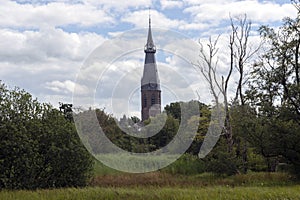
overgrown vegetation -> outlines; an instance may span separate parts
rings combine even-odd
[[[0,189],[30,189],[60,187],[69,187],[84,186],[89,181],[90,175],[93,165],[93,160],[81,143],[73,123],[66,119],[64,115],[48,104],[41,104],[28,93],[17,88],[13,89],[8,89],[4,84],[0,83]]]
[[[206,159],[211,165],[210,170],[218,174],[223,173],[227,174],[246,173],[250,171],[275,171],[280,168],[299,176],[300,166],[300,96],[300,86],[299,57],[300,43],[299,32],[300,12],[299,1],[291,1],[299,13],[295,19],[285,18],[282,25],[278,30],[265,26],[260,27],[261,42],[258,48],[263,48],[263,52],[259,54],[259,49],[253,48],[249,42],[251,34],[251,22],[246,16],[231,20],[231,32],[228,38],[228,57],[230,61],[225,77],[216,78],[219,67],[216,56],[219,50],[217,46],[218,38],[214,41],[210,38],[207,52],[201,47],[200,52],[200,61],[194,65],[199,67],[208,84],[216,102],[223,100],[226,114],[223,130],[223,136],[215,148]],[[239,77],[236,92],[236,96],[231,102],[228,98],[227,89],[232,73],[238,73]],[[260,162],[263,158],[264,163]]]
[[[300,199],[299,191],[300,186],[293,183],[289,175],[281,173],[259,173],[244,175],[238,175],[225,178],[208,174],[189,176],[173,176],[166,174],[155,172],[157,173],[139,174],[126,174],[120,175],[99,177],[99,182],[94,182],[94,187],[90,187],[79,189],[72,188],[64,189],[29,191],[0,191],[0,199],[11,200],[62,200],[69,200],[118,199],[199,199],[199,198],[208,200],[215,199],[271,199]]]
[[[156,172],[140,174],[132,174],[128,173],[99,175],[95,176],[90,182],[90,186],[109,187],[136,187],[141,186],[164,187],[188,187],[195,186],[199,187],[228,186],[232,187],[243,186],[260,186],[264,187],[279,186],[286,186],[297,185],[297,181],[294,176],[287,173],[271,172],[251,172],[247,174],[241,174],[232,176],[228,176],[224,175],[223,176],[217,175],[213,173],[207,173],[195,174],[191,175],[171,174],[169,172],[159,171],[161,172]]]

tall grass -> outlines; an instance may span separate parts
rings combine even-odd
[[[188,154],[184,154],[178,159],[170,165],[160,170],[160,171],[165,172],[172,174],[191,175],[202,173],[205,171],[204,167],[204,162],[201,160],[196,156]],[[107,175],[122,174],[122,172],[116,170],[108,167],[101,163],[101,162],[97,160],[95,161],[94,170],[94,174],[95,176],[102,175]],[[167,159],[171,159],[166,156],[157,156],[155,157],[156,161],[163,161]],[[113,155],[109,155],[106,157],[112,157],[112,159],[114,159]],[[149,160],[149,158],[141,158],[144,159]]]
[[[83,200],[116,199],[143,199],[147,200],[154,199],[210,199],[270,199],[300,199],[300,184],[294,181],[292,177],[285,173],[250,173],[246,175],[239,175],[227,177],[221,177],[207,173],[196,175],[173,175],[169,173],[160,172],[141,174],[130,174],[122,173],[116,174],[109,174],[102,175],[95,178],[90,185],[94,187],[80,188],[73,188],[46,190],[28,191],[0,191],[0,200]]]
[[[268,187],[230,187],[226,186],[206,187],[191,187],[187,188],[173,187],[175,188],[167,187],[145,187],[123,188],[97,188],[99,187],[78,189],[73,188],[65,189],[48,190],[28,191],[0,191],[0,200],[88,200],[111,199],[120,199],[124,200],[129,199],[134,199],[138,200],[141,199],[145,200],[158,199],[174,199],[174,200],[178,199],[182,200],[187,199],[201,199],[206,200],[221,199],[230,199],[235,200],[246,199],[250,200],[253,199],[257,200],[258,199],[300,199],[300,186]]]
[[[251,173],[244,175],[243,174],[239,175],[225,177],[217,176],[213,174],[209,173],[205,173],[197,175],[173,175],[168,173],[160,172],[152,172],[154,173],[138,174],[125,174],[125,173],[117,175],[106,175],[94,177],[90,182],[90,186],[109,187],[133,187],[144,186],[167,187],[186,187],[195,186],[199,187],[216,186],[228,186],[232,187],[243,186],[260,187],[283,186],[288,186],[298,184],[294,181],[293,177],[286,173],[267,173],[263,172],[257,173]]]
[[[166,172],[172,174],[192,175],[203,173],[205,170],[205,163],[196,156],[189,154],[183,154],[182,156],[170,165],[163,169],[161,170],[164,172]]]
[[[106,166],[99,161],[97,160],[95,160],[94,167],[94,172],[93,170],[94,176],[109,175],[116,175],[121,174],[121,172]]]

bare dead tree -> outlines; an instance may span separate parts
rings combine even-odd
[[[199,55],[201,59],[204,63],[203,63],[198,60],[196,64],[193,64],[200,68],[199,69],[206,80],[209,85],[210,90],[214,98],[215,103],[218,105],[219,103],[219,94],[221,90],[221,86],[217,80],[216,74],[216,70],[218,61],[217,59],[215,62],[213,60],[216,55],[218,51],[217,44],[219,37],[214,41],[210,38],[208,44],[207,43],[208,49],[208,54],[206,54],[201,41],[199,41],[200,47],[200,55]],[[219,91],[216,90],[218,89]]]
[[[249,44],[249,40],[251,28],[251,22],[248,20],[246,14],[242,18],[238,17],[234,19],[230,16],[231,27],[231,31],[229,37],[230,62],[227,75],[225,77],[221,75],[221,80],[218,80],[217,74],[218,62],[217,54],[219,49],[217,47],[219,36],[213,41],[210,37],[207,45],[208,49],[206,54],[201,41],[199,41],[200,47],[200,57],[202,62],[198,61],[195,66],[199,67],[202,74],[209,85],[210,90],[214,98],[215,103],[218,105],[220,96],[221,95],[223,99],[224,104],[225,116],[225,121],[223,129],[223,134],[226,139],[228,148],[228,152],[232,152],[234,142],[231,123],[230,114],[228,94],[228,87],[233,71],[236,70],[239,75],[234,101],[236,102],[240,100],[241,105],[245,104],[242,87],[246,81],[245,67],[247,63],[254,55],[260,48],[262,44],[259,44],[257,47],[253,48]],[[243,158],[247,159],[246,158],[247,151],[247,147],[245,143],[243,154]]]
[[[292,3],[298,11],[299,14],[300,11],[300,0],[291,0]]]
[[[208,49],[208,54],[206,54],[201,41],[199,41],[200,47],[200,54],[201,62],[199,59],[194,65],[198,67],[205,79],[209,85],[210,90],[214,98],[215,103],[218,107],[220,103],[220,95],[223,99],[225,114],[225,121],[223,129],[223,134],[226,138],[228,149],[227,147],[229,153],[232,151],[233,145],[232,129],[231,127],[229,111],[228,98],[227,92],[229,80],[233,70],[233,64],[230,68],[228,74],[225,79],[222,75],[221,80],[218,79],[217,70],[218,64],[218,60],[219,59],[215,58],[218,52],[217,44],[219,39],[219,36],[213,41],[210,37],[207,45]],[[234,41],[231,36],[230,42]]]
[[[231,61],[231,65],[233,65],[234,64],[239,74],[239,77],[236,90],[236,94],[234,100],[235,103],[239,98],[241,105],[245,105],[245,102],[242,89],[247,80],[246,75],[245,66],[250,59],[258,52],[262,45],[262,43],[261,43],[257,46],[253,48],[253,47],[249,45],[249,40],[251,28],[251,21],[247,19],[247,15],[245,14],[244,16],[240,16],[235,18],[230,17],[231,25],[231,38],[230,43]]]
[[[232,18],[230,15],[231,27],[230,47],[231,59],[230,61],[231,65],[230,69],[231,71],[234,65],[239,75],[234,101],[236,105],[239,102],[243,110],[244,108],[245,102],[244,98],[243,89],[244,84],[247,82],[247,73],[245,68],[253,56],[258,52],[262,45],[262,41],[256,46],[254,47],[250,45],[249,40],[250,35],[251,31],[251,21],[247,19],[247,15]],[[243,147],[241,147],[241,140],[237,138],[236,143],[237,148],[236,153],[236,157],[242,156],[243,170],[245,174],[247,171],[247,163],[246,165],[248,159],[247,155],[248,149],[247,143],[245,140],[243,143]],[[241,151],[241,156],[240,154]]]

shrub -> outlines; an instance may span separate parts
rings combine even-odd
[[[47,104],[41,104],[28,93],[17,88],[10,91],[5,85],[0,83],[0,165],[0,188],[13,189],[28,189],[57,187],[84,186],[89,178],[93,163],[91,157],[81,143],[73,123],[65,119],[62,113]]]
[[[229,175],[233,175],[237,173],[237,168],[235,162],[235,160],[232,155],[226,152],[219,151],[212,156],[207,159],[206,160],[206,171],[209,172],[211,172],[220,175],[224,174]]]
[[[201,160],[196,156],[187,153],[185,154],[184,154],[177,160],[173,163],[167,167],[162,170],[168,173],[175,174],[177,174],[189,175],[203,173],[205,168],[205,164],[204,164],[203,160]]]

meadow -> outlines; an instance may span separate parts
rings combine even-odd
[[[256,173],[252,172],[245,175],[225,176],[218,176],[208,173],[185,175],[172,174],[163,171],[141,174],[137,174],[121,173],[97,163],[95,167],[95,176],[91,179],[89,187],[83,188],[75,188],[53,189],[29,191],[22,190],[16,191],[10,191],[6,190],[0,191],[0,200],[86,200],[115,199],[126,199],[130,200],[135,199],[143,199],[147,200],[154,199],[202,199],[206,200],[217,199],[270,199],[300,199],[300,184],[295,181],[293,177],[286,173],[264,173],[266,172]]]
[[[191,187],[152,187],[154,186],[146,187],[110,187],[106,188],[96,187],[92,187],[79,189],[73,188],[49,190],[27,191],[4,191],[0,192],[0,199],[7,200],[80,200],[119,199],[150,199],[176,199],[180,200],[185,199],[202,199],[206,200],[219,199],[231,199],[235,200],[244,199],[270,199],[268,200],[277,199],[300,199],[300,185],[296,186],[268,187],[248,186],[246,187],[241,186],[237,187],[223,186]]]

